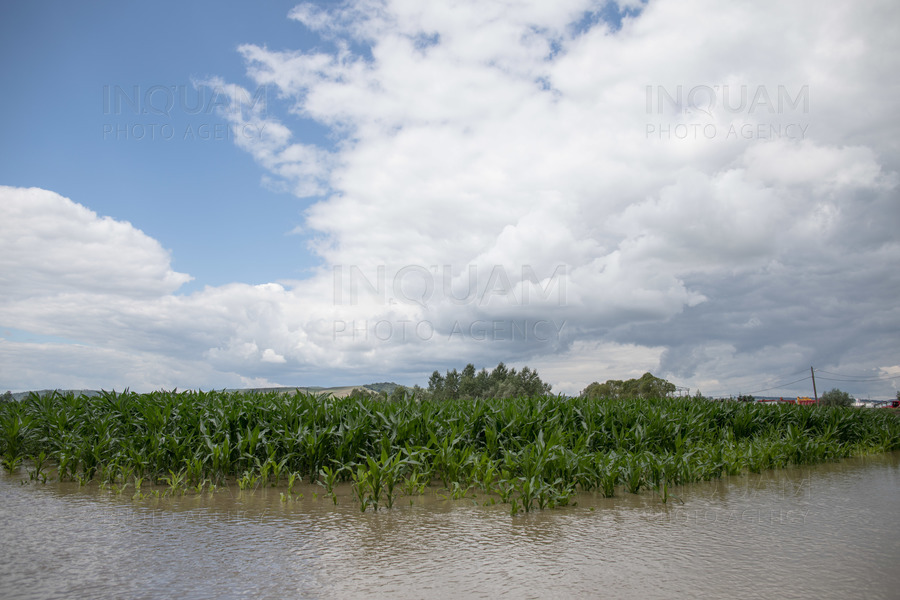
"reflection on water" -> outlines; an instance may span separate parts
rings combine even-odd
[[[451,502],[434,493],[411,499],[401,498],[394,510],[361,513],[344,488],[337,507],[315,486],[303,487],[303,498],[282,503],[279,489],[172,497],[131,500],[132,489],[117,497],[112,491],[68,483],[22,484],[19,477],[0,476],[0,595],[4,598],[403,598],[736,597],[895,598],[900,587],[900,524],[900,452],[812,467],[736,477],[674,489],[668,505],[651,492],[635,496],[622,492],[613,500],[582,493],[576,506],[511,517],[506,505],[484,506],[485,496]]]

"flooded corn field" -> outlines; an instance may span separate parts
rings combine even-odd
[[[243,490],[233,487],[173,496],[155,495],[149,486],[143,498],[132,499],[133,490],[70,482],[34,483],[24,473],[0,476],[0,596],[7,598],[534,598],[604,597],[621,598],[728,597],[894,598],[900,586],[900,451],[831,463],[731,477],[673,488],[666,503],[652,490],[632,495],[618,488],[613,499],[579,492],[571,506],[511,515],[508,507],[474,491],[456,500],[439,487],[413,497],[400,496],[393,509],[361,512],[348,487],[337,488],[337,504],[317,485]]]

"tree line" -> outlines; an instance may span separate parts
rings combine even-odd
[[[428,381],[427,388],[416,385],[411,388],[392,384],[377,384],[369,387],[373,392],[392,399],[400,398],[405,395],[413,395],[417,398],[433,400],[506,398],[523,397],[535,397],[550,394],[552,386],[541,379],[537,371],[525,366],[520,370],[508,367],[502,362],[489,372],[485,367],[478,371],[471,362],[460,371],[454,368],[442,374],[437,370],[433,371]]]
[[[477,372],[473,364],[469,363],[459,372],[455,369],[446,371],[444,375],[435,370],[429,378],[427,392],[433,398],[438,400],[445,399],[468,398],[478,399],[491,398],[532,397],[549,394],[552,386],[541,379],[537,371],[525,366],[519,372],[514,368],[509,368],[501,361],[493,370],[482,369]]]
[[[656,377],[648,372],[639,378],[626,380],[608,380],[604,383],[594,382],[587,386],[581,393],[581,397],[601,399],[639,399],[666,398],[676,391],[676,386],[664,379]]]
[[[394,386],[392,390],[380,391],[381,395],[393,398],[412,393],[417,397],[435,400],[528,397],[548,395],[553,387],[542,380],[537,371],[525,365],[520,371],[501,362],[492,370],[482,369],[477,372],[474,364],[469,363],[460,372],[455,368],[444,373],[436,370],[431,374],[426,389],[418,385],[411,388],[403,386]],[[626,380],[608,380],[602,384],[598,382],[592,383],[580,393],[580,397],[602,399],[645,399],[669,397],[676,391],[675,385],[648,372],[639,378]]]

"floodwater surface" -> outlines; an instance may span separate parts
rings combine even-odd
[[[394,509],[362,512],[344,487],[335,506],[320,486],[296,486],[294,499],[282,498],[286,487],[241,491],[229,489],[172,497],[132,499],[132,486],[120,493],[91,484],[30,482],[26,474],[0,475],[0,597],[5,598],[523,598],[670,598],[674,597],[745,598],[897,598],[900,584],[900,452],[802,468],[793,468],[674,488],[667,504],[653,491],[634,496],[619,489],[613,499],[579,493],[577,505],[511,516],[508,505],[493,504],[483,494],[458,500],[445,498],[446,491],[431,489],[423,496],[399,498]]]

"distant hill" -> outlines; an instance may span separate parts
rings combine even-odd
[[[63,394],[68,394],[70,393],[76,396],[84,396],[91,397],[100,395],[102,393],[98,390],[78,389],[43,389],[45,390],[40,390],[12,393],[10,393],[8,398],[16,401],[26,398],[30,393],[36,393],[41,396],[50,394],[54,392],[59,392]],[[0,398],[1,400],[7,394],[3,394]]]
[[[351,394],[354,390],[368,388],[364,385],[359,385],[355,386],[348,386],[326,387],[315,386],[305,387],[278,387],[256,388],[232,389],[226,389],[225,392],[260,393],[269,393],[273,392],[289,394],[297,392],[303,393],[322,394],[331,394],[337,397],[344,397]]]
[[[401,388],[406,387],[399,384],[391,382],[383,382],[379,383],[374,383],[363,386],[367,389],[371,390],[378,393],[384,392],[389,395],[393,393],[397,388]]]
[[[344,397],[351,394],[354,390],[363,389],[378,393],[385,392],[390,395],[397,387],[404,387],[392,382],[382,382],[362,385],[327,387],[314,386],[306,387],[273,387],[259,388],[225,389],[226,392],[265,393],[275,392],[280,393],[292,393],[297,392],[319,394],[331,394],[337,397]],[[80,389],[46,389],[4,394],[0,394],[0,401],[9,400],[17,401],[25,398],[31,393],[36,393],[40,395],[45,395],[55,392],[80,396],[92,397],[100,395],[102,392],[98,390]]]
[[[309,387],[277,387],[263,388],[233,389],[225,390],[231,392],[250,392],[267,393],[271,392],[290,393],[297,391],[304,393],[327,394],[332,394],[337,397],[344,397],[351,394],[353,391],[362,389],[378,393],[384,392],[390,395],[395,389],[404,387],[399,384],[391,382],[380,382],[361,385],[348,386],[326,387],[313,386]]]

